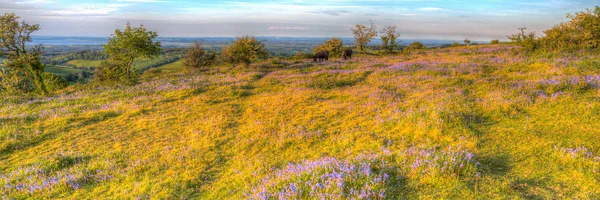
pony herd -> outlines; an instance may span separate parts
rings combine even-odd
[[[325,50],[323,51],[321,51],[315,54],[313,57],[314,62],[319,62],[328,61],[329,57],[329,51]],[[348,48],[343,51],[343,58],[344,60],[348,60],[352,58],[353,50]]]

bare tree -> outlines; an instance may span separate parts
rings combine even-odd
[[[385,47],[388,52],[388,53],[392,53],[394,48],[396,47],[398,42],[400,42],[400,40],[397,40],[400,38],[401,34],[397,27],[392,25],[387,25],[389,26],[384,27],[384,29],[380,32],[386,36],[383,36],[382,37],[382,41],[384,37],[386,37],[389,41],[389,43],[386,42],[386,43]]]

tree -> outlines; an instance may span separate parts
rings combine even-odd
[[[553,27],[552,29],[544,31],[545,37],[541,39],[544,45],[550,49],[561,50],[573,50],[585,48],[590,49],[595,49],[600,47],[600,7],[597,6],[593,9],[586,9],[586,11],[569,14],[567,16],[568,21],[559,24]]]
[[[206,52],[201,48],[201,44],[196,41],[192,46],[192,47],[188,49],[183,59],[183,64],[188,67],[197,68],[203,67],[206,66],[211,65],[215,58],[215,55]]]
[[[389,44],[390,38],[387,36],[380,36],[381,42],[382,40],[381,48],[387,52]]]
[[[463,41],[466,46],[468,47],[470,45],[471,41],[471,40],[466,39]]]
[[[223,48],[223,52],[222,54],[223,58],[231,63],[235,64],[242,63],[247,67],[249,67],[251,63],[256,61],[260,59],[264,59],[268,58],[268,53],[266,49],[266,45],[259,41],[253,36],[245,36],[243,37],[237,37],[235,42],[229,46]]]
[[[333,57],[341,57],[343,52],[343,41],[339,38],[331,38],[330,40],[326,41],[321,45],[313,49],[313,53],[315,54],[322,51],[329,51],[330,55]]]
[[[386,37],[389,41],[389,45],[386,41],[385,49],[389,52],[387,53],[392,53],[394,49],[397,45],[397,42],[401,42],[396,40],[400,39],[401,33],[398,31],[396,26],[389,25],[385,27],[384,28],[381,33],[385,35],[381,37],[383,42],[384,37]]]
[[[457,42],[454,42],[452,45],[452,47],[458,47],[461,45]]]
[[[426,48],[427,47],[423,44],[419,42],[414,42],[408,46],[404,49],[404,53],[410,54],[413,50],[418,50]]]
[[[128,23],[123,31],[117,29],[111,36],[107,45],[102,45],[104,48],[104,52],[108,57],[107,62],[110,62],[112,67],[118,66],[125,70],[128,81],[133,82],[134,78],[135,77],[131,74],[134,73],[132,66],[135,60],[139,58],[155,58],[161,54],[161,43],[152,41],[158,36],[156,32],[148,31],[143,25],[139,27],[133,27]],[[115,80],[120,78],[109,78]],[[115,73],[110,75],[116,75]]]
[[[355,43],[358,50],[364,53],[366,45],[375,37],[378,35],[373,21],[370,21],[370,27],[367,27],[363,25],[357,24],[356,25],[355,29],[352,29],[353,33],[355,37]]]
[[[498,40],[491,40],[490,44],[500,44],[500,41]]]
[[[0,56],[4,56],[8,59],[4,64],[12,74],[17,76],[14,78],[26,78],[32,80],[36,87],[43,96],[48,94],[43,78],[44,66],[40,58],[43,53],[43,48],[41,45],[27,50],[26,43],[31,42],[32,40],[30,35],[34,32],[40,30],[39,24],[31,25],[24,21],[19,22],[20,17],[17,16],[13,13],[9,14],[7,13],[0,17]]]

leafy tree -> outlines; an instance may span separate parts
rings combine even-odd
[[[39,25],[31,25],[23,21],[19,22],[20,17],[16,16],[13,12],[0,17],[0,56],[4,56],[9,59],[4,64],[9,70],[11,75],[18,76],[23,76],[33,81],[38,91],[43,95],[47,95],[48,92],[43,79],[44,66],[41,60],[41,55],[44,54],[42,45],[29,49],[26,47],[26,43],[32,41],[30,34],[41,29]]]
[[[454,42],[452,45],[452,47],[458,47],[461,45],[457,42]]]
[[[325,50],[329,51],[331,57],[341,57],[343,53],[343,41],[339,38],[331,38],[330,40],[326,41],[321,45],[313,49],[313,53],[315,54],[321,51],[325,51]]]
[[[470,46],[471,40],[466,39],[462,41],[464,42],[464,43],[468,48],[469,44]]]
[[[384,41],[384,37],[388,39],[389,40],[389,44],[388,42],[385,42],[384,49],[386,49],[388,53],[392,53],[394,48],[396,48],[397,44],[399,37],[400,39],[401,34],[397,29],[397,27],[395,26],[389,25],[385,27],[384,28],[381,33],[385,35],[381,37],[383,43]]]
[[[117,29],[109,40],[108,44],[102,45],[104,48],[104,53],[108,55],[107,61],[111,64],[105,64],[102,66],[111,68],[118,67],[123,68],[127,79],[117,78],[109,78],[112,80],[126,80],[133,83],[135,77],[132,65],[137,58],[153,58],[159,56],[161,52],[161,43],[152,41],[158,36],[156,32],[150,31],[143,26],[137,27],[133,27],[128,23],[124,31]],[[103,75],[118,75],[122,73],[106,73]],[[114,68],[109,70],[110,71],[116,72]]]
[[[363,26],[365,25],[356,24],[356,27],[352,30],[355,37],[355,43],[358,50],[364,53],[365,53],[365,49],[364,49],[369,42],[375,37],[378,35],[373,21],[370,21],[370,25],[369,27]]]
[[[498,40],[491,40],[490,44],[500,44],[500,41]]]
[[[535,50],[539,47],[539,43],[534,32],[526,33],[526,28],[519,28],[520,32],[516,34],[510,35],[507,37],[514,43],[515,43],[520,46],[524,47],[525,50],[529,51],[533,51]]]
[[[251,63],[261,59],[267,59],[269,54],[266,49],[266,45],[259,41],[253,36],[246,36],[242,37],[237,37],[235,42],[229,46],[223,48],[223,52],[222,55],[225,60],[233,64],[242,63],[247,67],[249,67]]]
[[[206,52],[202,49],[201,44],[196,41],[192,46],[192,47],[188,49],[183,59],[183,64],[188,67],[197,68],[203,67],[206,66],[211,65],[215,58],[215,55]]]

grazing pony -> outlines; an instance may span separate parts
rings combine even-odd
[[[353,53],[352,49],[348,48],[349,49],[344,50],[343,55],[344,60],[352,59],[352,55]]]
[[[317,61],[321,62],[325,61],[329,59],[329,51],[325,50],[326,51],[321,51],[315,54],[313,58],[314,62],[318,62]]]

